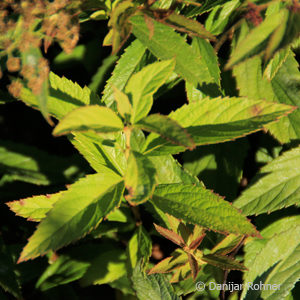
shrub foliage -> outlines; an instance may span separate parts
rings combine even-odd
[[[215,299],[227,297],[246,299],[297,299],[295,285],[299,277],[300,219],[296,211],[300,201],[300,93],[300,76],[297,59],[299,53],[300,9],[298,1],[259,1],[121,0],[57,0],[15,1],[5,0],[0,3],[0,46],[1,106],[14,107],[16,99],[40,111],[48,125],[53,127],[53,138],[67,139],[87,162],[81,162],[78,155],[64,157],[14,138],[0,140],[0,185],[3,190],[3,217],[9,219],[8,225],[1,224],[0,284],[3,297],[52,299],[66,295],[71,299],[90,299],[82,291],[93,285],[103,288],[110,285],[111,299],[188,299]],[[197,288],[196,282],[223,284],[231,277],[239,283],[279,284],[281,289],[255,291],[245,288],[239,293]],[[64,76],[70,69],[87,85],[83,87]],[[11,218],[8,208],[17,215]]]

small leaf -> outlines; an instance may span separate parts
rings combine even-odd
[[[221,241],[212,249],[210,253],[212,254],[225,255],[231,252],[238,246],[239,246],[242,241],[243,241],[244,237],[240,235],[230,234]]]
[[[173,270],[178,268],[182,266],[187,263],[188,258],[187,254],[182,250],[180,249],[176,249],[172,254],[172,256],[166,258],[161,261],[148,271],[148,275],[154,274],[157,273],[168,273],[173,271]]]
[[[114,93],[114,97],[117,103],[117,107],[118,111],[125,120],[129,120],[129,118],[132,112],[132,106],[129,100],[128,96],[119,90],[114,86],[113,87]]]
[[[181,222],[180,221],[180,220],[169,214],[166,214],[168,221],[169,226],[168,226],[172,231],[177,233],[178,232],[178,228]]]
[[[247,269],[246,267],[241,264],[237,261],[232,258],[226,256],[215,254],[210,254],[206,255],[203,255],[201,259],[202,260],[212,265],[220,268],[224,270],[233,270],[246,271]]]
[[[186,244],[185,243],[182,237],[176,233],[168,229],[162,227],[158,225],[154,224],[156,230],[163,236],[179,246],[182,247]]]
[[[139,121],[136,125],[144,130],[157,133],[164,138],[177,145],[181,145],[191,150],[195,147],[194,141],[186,131],[175,121],[165,116],[157,114],[153,114]]]
[[[96,105],[92,105],[79,108],[72,111],[63,118],[55,128],[53,132],[54,135],[60,135],[68,133],[72,131],[82,131],[93,130],[96,132],[101,132],[103,133],[120,131],[124,126],[122,122],[118,116],[109,108],[103,107]]]
[[[153,102],[153,94],[157,91],[160,86],[164,84],[169,77],[173,70],[175,65],[175,60],[166,60],[164,61],[158,62],[148,65],[138,72],[131,77],[128,82],[125,89],[126,94],[129,95],[131,101],[132,107],[131,123],[133,124],[137,122],[148,114],[152,106]]]
[[[143,156],[137,152],[131,151],[129,155],[127,167],[126,172],[124,178],[125,182],[125,186],[129,192],[129,194],[125,196],[126,200],[130,202],[133,205],[137,205],[142,203],[148,200],[152,195],[154,191],[156,183],[155,173],[155,169],[152,163],[147,157]]]
[[[189,265],[191,269],[193,279],[195,280],[198,274],[199,270],[198,265],[198,261],[193,257],[194,256],[188,253],[188,259]]]
[[[123,1],[121,2],[116,4],[113,8],[111,12],[109,23],[109,26],[112,27],[112,34],[111,38],[112,46],[112,54],[113,54],[117,53],[126,41],[130,34],[131,30],[131,25],[126,21],[129,17],[134,11],[135,10],[134,5],[131,1]]]
[[[176,13],[172,13],[171,15],[166,18],[165,22],[170,25],[177,30],[185,32],[192,36],[194,35],[204,39],[215,40],[215,37],[207,30],[206,30],[204,26],[195,20],[191,19],[188,18],[183,15],[180,15]]]
[[[185,280],[191,276],[191,271],[189,262],[188,261],[185,265],[181,266],[176,270],[174,274],[170,280],[171,283],[175,283],[184,281]]]
[[[194,227],[193,231],[188,238],[188,242],[187,243],[190,249],[194,250],[194,249],[198,248],[198,247],[202,241],[205,236],[205,229],[202,227],[198,225],[194,225]]]
[[[85,178],[78,181],[69,188],[56,203],[47,216],[38,226],[36,231],[30,238],[28,243],[23,250],[19,259],[19,262],[37,257],[44,254],[50,250],[55,250],[83,236],[93,229],[97,227],[101,221],[110,211],[119,206],[124,187],[121,177],[110,173],[103,173],[90,175]]]
[[[190,244],[189,245],[189,249],[193,250],[197,249],[203,240],[206,234],[205,233],[201,235],[196,238],[197,239],[192,240]],[[195,226],[197,226],[196,224]]]

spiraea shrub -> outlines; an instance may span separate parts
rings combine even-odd
[[[300,220],[298,206],[300,202],[300,89],[299,57],[300,7],[299,1],[187,0],[48,0],[5,0],[0,2],[0,134],[0,186],[1,190],[0,253],[0,299],[97,299],[108,294],[107,299],[143,300],[194,299],[299,299],[299,288],[296,284],[300,277]]]

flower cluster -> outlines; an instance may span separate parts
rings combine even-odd
[[[61,0],[48,1],[46,0],[26,0],[22,1],[12,0],[5,0],[0,2],[0,56],[7,56],[6,67],[9,72],[19,72],[27,83],[27,86],[32,90],[34,94],[39,94],[42,88],[43,82],[48,78],[49,68],[47,60],[42,56],[40,48],[43,46],[46,53],[51,44],[56,41],[59,42],[62,48],[66,53],[70,53],[77,43],[79,38],[79,23],[77,13],[81,1]],[[22,86],[21,81],[11,83],[9,90],[14,96],[18,96]],[[0,76],[3,74],[0,69]]]

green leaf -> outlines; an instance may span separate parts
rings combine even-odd
[[[154,26],[154,35],[149,40],[150,31],[142,16],[135,16],[129,19],[133,26],[132,32],[155,56],[162,60],[173,59],[174,57],[176,62],[175,71],[179,74],[186,80],[196,86],[199,82],[200,86],[204,82],[209,82],[213,81],[203,61],[198,59],[195,54],[196,54],[191,47],[185,41],[183,37],[176,33],[169,27],[154,20],[152,21]]]
[[[269,240],[275,236],[275,235],[280,234],[291,228],[300,225],[300,216],[289,216],[291,217],[286,217],[278,220],[272,223],[260,232],[263,239],[253,238],[247,238],[244,249],[245,253],[244,260],[245,264],[248,268],[252,265],[255,258],[258,254],[263,248]]]
[[[111,6],[110,19],[108,24],[111,29],[109,34],[111,33],[110,41],[106,42],[107,36],[104,41],[104,45],[112,45],[112,54],[117,53],[121,48],[128,38],[131,32],[131,27],[129,22],[127,21],[130,16],[135,12],[136,8],[134,7],[137,5],[130,1],[124,1],[114,4],[116,5]]]
[[[103,92],[103,96],[101,100],[105,103],[107,107],[110,107],[115,110],[116,109],[112,86],[114,86],[121,91],[123,90],[125,86],[129,79],[135,71],[145,54],[146,48],[139,40],[135,40],[125,49],[124,53],[118,61],[112,75],[107,82],[107,83]]]
[[[276,285],[278,287],[280,284],[280,288],[271,290],[262,290],[261,296],[265,299],[271,300],[275,299],[276,300],[283,299],[295,285],[299,281],[300,275],[300,245],[284,260],[277,265],[270,274],[264,284],[271,284],[272,286]]]
[[[227,254],[231,252],[242,242],[243,238],[243,236],[239,235],[231,234],[227,236],[212,249],[210,253],[213,254],[227,255]]]
[[[141,268],[138,264],[133,272],[133,274],[131,278],[133,283],[133,287],[136,292],[137,298],[140,300],[147,300],[151,299],[160,300],[178,300],[182,299],[175,294],[171,285],[168,281],[163,275],[159,274],[155,274],[148,276],[142,272]]]
[[[162,156],[147,156],[154,166],[156,170],[157,182],[158,184],[177,183],[183,182],[188,184],[191,183],[198,185],[200,184],[198,179],[186,170],[180,165],[176,159],[174,159],[172,155],[166,155]]]
[[[241,137],[261,129],[265,125],[282,117],[294,110],[294,107],[261,100],[249,100],[245,98],[233,98],[225,98],[207,99],[185,105],[170,114],[169,118],[174,120],[189,133],[197,145],[203,145],[223,142]],[[146,141],[144,153],[153,155],[174,154],[186,150],[181,146],[177,146],[173,145],[169,142],[167,142],[156,134],[150,134]]]
[[[130,273],[132,273],[132,270],[137,266],[138,262],[142,261],[142,264],[144,267],[147,266],[148,262],[152,252],[152,242],[150,237],[146,230],[142,227],[144,226],[139,226],[134,233],[130,240],[128,244],[127,253],[128,251],[128,261],[130,268]]]
[[[174,60],[165,60],[167,61],[157,62],[149,65],[145,67],[140,71],[133,75],[129,80],[126,86],[125,91],[130,98],[132,106],[131,123],[135,123],[146,116],[149,112],[152,106],[153,102],[153,95],[164,82],[168,79],[172,72],[175,64]]]
[[[218,57],[214,49],[210,43],[207,40],[196,37],[194,37],[192,42],[192,46],[193,48],[196,52],[202,58],[203,62],[207,67],[209,72],[215,83],[219,86],[220,86],[220,71],[218,61]]]
[[[67,284],[68,283],[77,280],[83,276],[86,272],[89,266],[90,266],[90,262],[86,261],[82,261],[77,259],[74,259],[68,255],[60,255],[56,261],[52,264],[48,266],[37,282],[35,287],[38,288],[42,291],[45,291],[59,285]]]
[[[212,265],[222,269],[225,270],[235,270],[244,271],[248,269],[245,267],[240,263],[232,258],[223,255],[213,254],[209,254],[207,255],[203,255],[201,259],[202,260]]]
[[[131,128],[130,133],[130,149],[133,151],[139,152],[140,153],[142,151],[144,143],[145,143],[145,135],[143,131],[137,128]]]
[[[74,83],[64,77],[60,77],[51,72],[49,75],[49,80],[50,86],[49,95],[47,103],[47,106],[49,114],[59,119],[77,107],[86,105],[100,103],[100,101],[98,97],[86,87],[82,88],[76,83]],[[23,88],[21,91],[20,99],[27,104],[35,108],[38,108],[38,101],[35,95],[27,88]]]
[[[215,40],[215,37],[207,30],[205,28],[202,24],[193,19],[190,19],[182,15],[176,13],[172,13],[171,15],[166,18],[165,22],[177,30],[185,32],[192,36],[197,36],[203,39]]]
[[[277,52],[274,56],[269,62],[264,71],[264,75],[268,80],[272,80],[277,73],[277,72],[282,65],[286,60],[290,52],[290,50],[288,47]]]
[[[186,81],[185,83],[185,87],[187,99],[189,103],[192,102],[201,100],[207,97],[208,95],[195,87],[194,85]]]
[[[100,173],[104,172],[106,173],[111,172],[115,172],[116,174],[123,175],[125,171],[126,167],[126,159],[123,150],[125,146],[125,139],[123,134],[121,133],[111,136],[116,140],[116,144],[110,140],[101,139],[95,134],[77,133],[73,133],[74,136],[71,139],[72,144],[76,147],[78,151],[82,154],[89,163],[93,169]]]
[[[183,281],[185,281],[192,276],[192,274],[191,267],[189,262],[188,262],[184,265],[179,267],[174,273],[171,279],[170,280],[171,283],[177,283]],[[194,269],[197,269],[195,259],[193,259]],[[192,277],[194,283],[196,281],[194,277]],[[199,263],[198,265],[198,270],[199,268]],[[191,257],[191,255],[188,256]]]
[[[182,250],[180,249],[176,249],[172,254],[172,256],[164,259],[157,264],[152,268],[149,270],[148,275],[149,275],[157,273],[166,273],[171,272],[179,267],[185,265],[188,259],[188,258],[187,254]]]
[[[274,32],[271,37],[266,49],[265,54],[265,60],[269,60],[273,55],[276,51],[290,45],[299,37],[300,23],[300,17],[298,13],[292,9],[288,9],[286,12],[286,17],[280,25]],[[271,19],[273,16],[273,14],[270,14]],[[285,9],[281,9],[282,12]]]
[[[69,182],[78,176],[80,171],[74,160],[70,157],[67,162],[64,158],[55,155],[51,155],[39,149],[30,146],[12,142],[13,141],[6,141],[0,140],[0,174],[4,174],[9,180],[17,180],[34,184],[41,185],[59,184]],[[56,168],[52,167],[56,164]]]
[[[107,72],[112,66],[116,61],[118,57],[115,55],[111,55],[113,56],[108,56],[108,57],[104,59],[101,65],[91,79],[91,81],[89,85],[88,86],[91,91],[97,92],[102,84],[104,80],[104,78]]]
[[[209,31],[213,34],[218,35],[222,33],[230,20],[230,18],[241,4],[241,1],[237,0],[231,0],[233,1],[228,1],[223,5],[216,5],[210,13],[207,19],[206,18],[205,26],[208,31]]]
[[[79,131],[77,132],[92,130],[96,132],[105,133],[110,132],[114,132],[122,130],[124,126],[120,118],[109,108],[96,105],[87,106],[78,108],[72,111],[65,116],[64,117],[55,128],[53,132],[54,135],[60,135],[69,133],[75,131]]]
[[[30,197],[16,201],[12,201],[6,203],[9,207],[16,215],[26,218],[30,221],[36,221],[38,222],[45,218],[47,213],[52,209],[54,205],[59,199],[62,195],[63,192],[59,192],[59,193],[43,195],[36,196]]]
[[[153,165],[150,160],[146,157],[142,155],[137,152],[131,151],[129,155],[128,160],[126,172],[124,177],[125,185],[129,193],[129,194],[124,197],[128,201],[133,205],[138,205],[148,200],[153,194],[156,183],[155,169]]]
[[[198,101],[208,96],[214,97],[221,95],[219,90],[220,84],[220,71],[218,63],[218,58],[213,48],[209,42],[203,39],[195,37],[192,42],[192,47],[197,54],[201,57],[203,62],[207,67],[210,74],[213,79],[215,84],[211,84],[208,86],[203,85],[201,86],[195,86],[189,82],[185,82],[186,87],[187,97],[189,102]]]
[[[271,133],[278,137],[281,142],[287,142],[290,140],[296,140],[300,139],[300,100],[299,93],[300,77],[299,66],[294,54],[290,52],[286,60],[276,74],[272,80],[271,83],[274,93],[279,102],[284,104],[293,105],[299,108],[291,114],[286,118],[279,123],[277,129],[270,128]]]
[[[237,81],[237,85],[239,90],[239,95],[247,97],[251,99],[264,99],[270,101],[275,101],[275,96],[270,85],[269,81],[262,77],[262,65],[261,67],[262,62],[260,58],[256,56],[245,61],[241,63],[233,68],[233,73]]]
[[[275,211],[276,210],[293,205],[299,205],[300,201],[300,192],[299,187],[300,173],[299,169],[300,159],[300,146],[287,152],[275,159],[270,163],[262,168],[254,180],[253,178],[254,183],[247,189],[241,195],[234,203],[236,207],[242,210],[244,214],[249,215]]]
[[[300,82],[300,73],[298,69],[298,64],[290,51],[288,56],[283,64],[279,69],[271,82],[262,76],[261,58],[257,57],[252,58],[234,67],[233,72],[236,78],[240,96],[245,96],[254,99],[267,99],[268,101],[272,101],[290,105],[299,106],[300,104],[298,95],[299,91],[298,85]],[[300,116],[300,110],[298,109],[278,122],[266,126],[275,137],[282,143],[286,143],[293,139],[298,139],[300,136],[300,124],[299,120]]]
[[[119,206],[124,187],[121,177],[110,173],[96,174],[90,175],[85,178],[78,181],[69,188],[56,203],[45,219],[38,225],[37,229],[30,239],[28,243],[23,250],[19,259],[19,262],[30,259],[32,259],[49,251],[58,249],[83,236],[93,229],[97,227],[101,221],[110,211]]]
[[[127,274],[126,273],[126,254],[123,248],[119,248],[116,244],[108,243],[102,244],[101,249],[98,254],[95,258],[91,260],[90,265],[84,276],[80,280],[80,284],[84,287],[90,285],[99,285],[108,283],[113,282]]]
[[[157,187],[151,201],[163,211],[187,222],[188,222],[223,233],[233,233],[245,235],[252,235],[256,236],[260,234],[255,230],[254,226],[229,203],[217,195],[208,190],[203,187],[185,184],[164,184]]]
[[[249,32],[238,44],[233,51],[230,59],[227,64],[227,68],[229,68],[246,58],[248,56],[254,55],[258,53],[265,47],[266,43],[272,34],[279,26],[287,21],[288,15],[288,11],[283,9],[276,13],[275,13],[268,17],[260,24]]]
[[[191,137],[177,122],[166,116],[158,114],[152,114],[139,121],[136,125],[144,130],[157,133],[167,140],[174,144],[180,145],[189,149],[192,150],[195,146],[193,139]]]
[[[288,265],[292,262],[289,260],[295,258],[299,255],[300,235],[300,229],[299,222],[298,222],[286,230],[276,234],[266,242],[259,252],[251,262],[251,265],[245,265],[249,268],[249,272],[245,273],[244,282],[251,282],[255,283],[261,281],[266,284],[268,280],[272,281],[276,273],[280,282],[276,282],[276,284],[287,281],[285,285],[281,287],[279,291],[274,291],[280,293],[273,299],[283,299],[280,296],[286,295],[293,285],[296,278],[294,277],[299,271],[294,272],[292,267],[289,274],[289,270],[285,270],[286,265],[281,264],[285,259]],[[243,290],[242,299],[257,299],[257,294],[255,295],[251,289]],[[291,264],[295,264],[295,259]],[[275,270],[283,273],[279,274]],[[290,275],[291,282],[288,281]]]
[[[106,216],[106,220],[113,222],[128,223],[133,222],[133,220],[131,216],[131,211],[129,207],[119,207],[121,208],[117,208],[111,212]]]
[[[120,114],[125,120],[129,120],[132,112],[132,106],[127,95],[119,90],[114,86],[113,87],[114,93],[114,97],[117,103],[117,109]]]
[[[229,1],[227,0],[208,0],[200,4],[199,6],[195,6],[191,5],[188,7],[186,15],[189,16],[195,16],[203,14],[203,13],[211,11],[212,9],[218,5],[223,5],[227,3]]]

